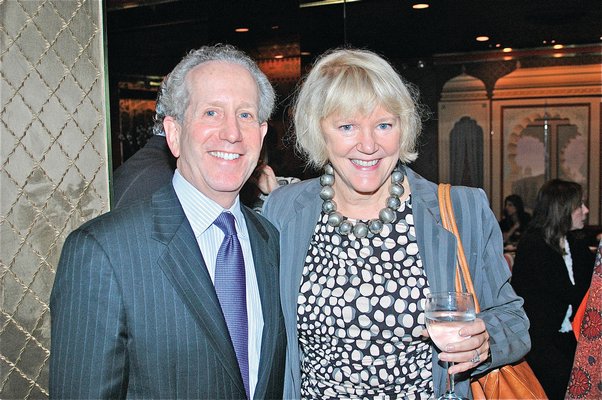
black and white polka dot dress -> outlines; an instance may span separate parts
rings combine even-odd
[[[418,252],[410,197],[399,207],[395,224],[387,224],[381,233],[357,240],[352,234],[348,236],[339,235],[327,222],[327,215],[323,214],[318,222],[306,257],[298,301],[298,315],[297,324],[301,354],[301,396],[308,399],[360,398],[367,399],[426,399],[433,396],[431,346],[420,335],[425,323],[422,301],[429,289]]]

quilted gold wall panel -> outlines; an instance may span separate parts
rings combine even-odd
[[[50,319],[48,302],[63,241],[68,233],[85,221],[108,210],[109,204],[106,103],[102,13],[102,0],[0,0],[0,244],[0,399],[46,398],[48,394],[48,360],[50,352]]]

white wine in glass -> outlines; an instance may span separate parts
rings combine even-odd
[[[476,318],[474,300],[471,293],[451,292],[441,292],[427,294],[425,305],[426,326],[430,337],[440,350],[445,351],[447,344],[458,342],[466,339],[466,337],[462,337],[458,334],[462,327],[471,322]],[[463,399],[455,394],[454,383],[454,375],[448,376],[448,386],[445,394],[444,394],[437,399]]]

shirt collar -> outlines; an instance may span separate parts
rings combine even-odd
[[[237,235],[243,237],[247,237],[247,232],[245,219],[241,209],[239,196],[237,196],[233,205],[229,209],[225,209],[221,206],[198,190],[179,173],[176,168],[172,181],[174,189],[194,233],[197,238],[205,232],[222,212],[228,211],[234,215],[236,222]]]

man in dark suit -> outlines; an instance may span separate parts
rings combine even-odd
[[[114,171],[113,180],[113,196],[112,209],[127,206],[142,199],[149,197],[156,191],[171,181],[176,165],[176,160],[170,152],[164,133],[162,134],[155,134],[149,138],[146,144],[129,158]]]
[[[142,148],[137,151],[114,171],[113,178],[113,187],[112,209],[127,206],[142,199],[148,198],[156,191],[171,182],[176,165],[176,159],[171,152],[167,143],[163,126],[164,112],[160,107],[163,84],[158,91],[156,111],[154,119],[153,134]]]
[[[105,214],[87,223],[69,235],[63,249],[50,301],[51,316],[50,397],[55,398],[195,398],[199,399],[282,398],[285,338],[279,302],[278,233],[264,218],[240,204],[238,193],[256,165],[274,102],[274,92],[266,77],[249,57],[230,46],[218,45],[199,49],[188,54],[168,76],[161,102],[166,116],[163,123],[168,144],[177,161],[177,169],[171,183],[158,191],[150,198]]]

